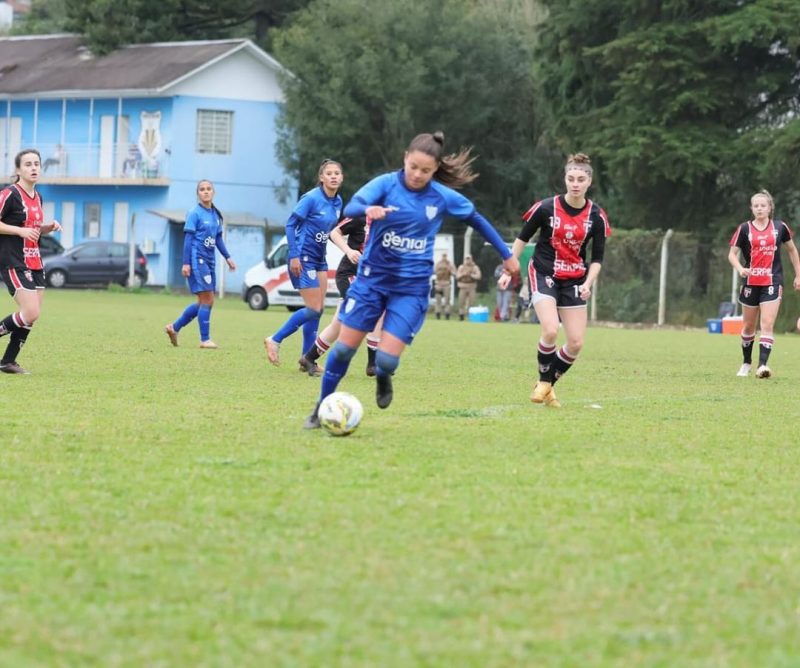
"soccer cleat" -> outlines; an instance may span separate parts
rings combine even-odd
[[[557,398],[555,394],[554,390],[551,385],[550,391],[546,397],[544,401],[545,405],[550,408],[561,408],[561,403]]]
[[[210,340],[202,341],[200,342],[199,347],[202,349],[217,349],[218,345],[212,340],[208,339]]]
[[[751,363],[743,363],[740,368],[736,375],[739,377],[745,377],[749,376],[751,369]]]
[[[538,381],[534,387],[530,396],[531,402],[539,404],[546,403],[548,397],[552,391],[552,383],[544,381]]]
[[[170,342],[174,347],[178,347],[178,331],[177,333],[171,323],[166,325],[164,329],[165,333],[168,335]]]
[[[772,373],[769,367],[765,365],[758,366],[756,373],[756,377],[762,379],[771,377]]]
[[[319,376],[323,373],[323,369],[315,362],[310,360],[303,354],[298,361],[299,367],[299,371],[308,373],[308,375],[312,377]]]
[[[393,399],[393,388],[391,375],[386,374],[376,375],[376,403],[379,408],[384,409],[390,405]]]
[[[305,419],[303,426],[304,429],[317,429],[321,428],[321,424],[318,416],[319,404],[316,405],[312,413]]]
[[[279,366],[279,344],[273,341],[271,337],[266,337],[264,340],[264,346],[267,353],[268,361],[275,366]]]
[[[18,363],[14,362],[9,362],[0,364],[0,372],[11,374],[17,374],[30,375],[31,372],[21,367]]]

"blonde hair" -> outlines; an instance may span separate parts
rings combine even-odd
[[[766,189],[762,189],[751,196],[750,201],[752,207],[754,197],[762,196],[766,198],[768,202],[769,206],[769,215],[772,216],[774,209],[774,202],[772,197],[770,193]]]
[[[565,166],[565,173],[571,169],[580,169],[586,172],[591,179],[593,174],[593,170],[589,156],[583,153],[576,153],[568,156]]]

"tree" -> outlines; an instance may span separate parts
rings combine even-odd
[[[229,0],[225,3],[214,3],[207,0],[34,0],[31,12],[20,31],[31,33],[70,31],[84,35],[90,48],[97,54],[106,53],[124,44],[195,39],[215,39],[233,37],[249,37],[267,48],[272,29],[282,25],[293,13],[308,4],[311,0]]]
[[[794,0],[663,0],[655,3],[642,0],[545,0],[551,13],[543,31],[538,60],[542,94],[548,101],[553,134],[559,146],[584,149],[597,159],[599,187],[618,217],[632,226],[692,228],[709,236],[746,214],[749,194],[764,184],[764,165],[790,147],[797,147],[799,133],[791,119],[797,111],[800,68],[800,5]]]
[[[276,57],[294,74],[285,80],[286,100],[279,148],[285,165],[297,171],[305,188],[315,183],[317,166],[323,157],[335,157],[344,163],[346,194],[379,172],[400,168],[404,149],[415,133],[443,130],[447,149],[456,150],[463,145],[473,145],[480,156],[476,164],[481,174],[470,194],[489,215],[518,227],[519,214],[547,181],[538,167],[537,142],[539,135],[531,67],[531,42],[523,24],[505,7],[463,0],[411,0],[401,3],[390,0],[374,0],[366,13],[362,0],[318,0],[277,33],[275,44]]]

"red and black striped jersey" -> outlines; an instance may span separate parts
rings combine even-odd
[[[563,195],[559,195],[542,200],[534,204],[523,216],[525,223],[517,238],[527,243],[538,230],[539,234],[532,260],[535,269],[540,273],[558,279],[580,279],[586,274],[586,255],[588,243],[592,242],[592,263],[602,263],[606,238],[612,234],[606,213],[600,206],[588,199],[582,209],[576,209],[567,204]]]
[[[743,256],[743,265],[750,270],[745,285],[757,286],[782,285],[783,280],[780,248],[781,244],[788,242],[792,239],[792,232],[784,221],[770,219],[768,224],[763,230],[759,230],[752,220],[741,223],[736,229],[730,241],[730,246],[738,247],[741,251]]]
[[[43,223],[42,199],[36,191],[32,198],[17,184],[12,184],[0,191],[0,221],[10,225],[22,227],[40,227]],[[40,255],[38,241],[31,241],[14,235],[0,234],[0,266],[8,268],[22,268],[36,270],[41,270],[43,266]]]
[[[343,218],[336,227],[342,234],[347,237],[347,244],[349,248],[363,252],[369,232],[370,221],[364,217],[355,217],[353,218]],[[353,264],[345,254],[340,261],[337,271],[337,275],[355,275],[357,272],[357,264]]]

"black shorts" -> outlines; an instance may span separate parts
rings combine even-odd
[[[579,286],[583,283],[583,279],[556,279],[550,276],[539,273],[531,266],[529,270],[529,278],[531,298],[531,304],[535,305],[540,300],[549,298],[554,300],[558,308],[574,308],[585,307],[587,303],[580,295]]]
[[[45,288],[45,277],[44,270],[37,270],[13,268],[0,268],[0,276],[5,284],[11,296],[15,295],[16,291],[20,289],[32,291]]]
[[[337,272],[335,278],[337,288],[342,299],[346,299],[346,296],[351,283],[355,280],[356,276],[355,274],[347,272]]]
[[[753,307],[757,307],[761,304],[782,299],[782,285],[778,284],[765,286],[753,286],[743,285],[740,290],[739,301],[742,305]]]

